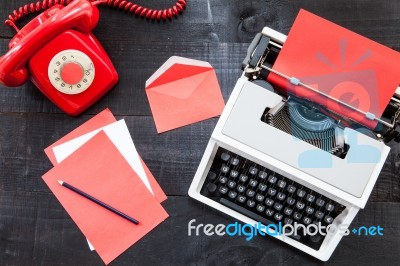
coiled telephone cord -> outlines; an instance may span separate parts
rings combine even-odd
[[[125,0],[88,0],[97,5],[105,5],[121,9],[129,13],[152,20],[157,20],[157,21],[170,19],[176,16],[182,12],[186,5],[187,0],[178,0],[172,7],[162,10],[148,8]],[[33,3],[27,4],[13,11],[5,22],[8,25],[19,31],[15,23],[26,15],[43,11],[55,5],[60,4],[65,6],[75,0],[42,0]]]

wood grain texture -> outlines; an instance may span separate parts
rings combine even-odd
[[[30,114],[0,114],[0,160],[3,166],[0,170],[0,191],[16,192],[20,191],[37,192],[48,192],[47,188],[40,178],[45,172],[51,168],[51,164],[43,152],[43,148],[51,144],[74,128],[86,121],[90,117],[84,116],[73,118],[62,115]],[[174,195],[185,196],[207,144],[217,120],[215,118],[157,135],[153,119],[147,116],[140,117],[136,116],[116,116],[125,119],[136,146],[139,152],[168,195]],[[400,202],[400,180],[399,176],[400,160],[400,153],[399,144],[393,144],[392,150],[379,178],[369,201]]]
[[[100,258],[88,250],[84,237],[43,182],[41,176],[52,167],[45,155],[43,149],[108,106],[119,119],[125,119],[139,152],[169,197],[164,205],[171,217],[110,265],[319,265],[323,263],[272,238],[258,238],[248,241],[241,237],[226,237],[187,236],[187,224],[192,219],[196,219],[197,223],[228,224],[234,220],[187,197],[188,189],[218,118],[211,119],[159,135],[156,132],[144,88],[145,81],[163,62],[173,55],[208,61],[215,67],[225,100],[227,100],[237,79],[241,73],[240,66],[250,41],[265,25],[287,34],[300,8],[306,9],[390,47],[400,51],[400,4],[395,0],[327,0],[323,1],[301,0],[297,1],[281,0],[188,0],[188,5],[183,15],[170,22],[150,22],[109,8],[101,7],[101,20],[94,32],[109,54],[120,76],[120,83],[101,100],[79,117],[73,118],[64,115],[29,82],[20,88],[10,89],[0,85],[0,265],[102,265]],[[365,237],[350,235],[343,239],[327,265],[381,265],[400,265],[399,249],[400,243],[400,144],[391,144],[392,149],[365,209],[358,214],[352,227],[378,225],[384,226],[384,237]],[[11,28],[0,24],[0,54],[7,52],[9,39],[15,34]],[[9,12],[27,2],[27,0],[1,1],[0,20],[6,18]],[[175,0],[153,1],[139,0],[135,2],[158,8],[166,8]],[[24,25],[33,16],[29,16],[18,25]]]
[[[163,204],[170,217],[131,248],[125,252],[110,265],[322,265],[319,261],[271,237],[256,237],[249,241],[242,236],[207,236],[202,233],[196,236],[194,231],[188,236],[188,222],[195,218],[194,225],[208,223],[215,225],[234,223],[233,219],[197,202],[186,197],[170,196],[168,200]],[[3,265],[102,265],[100,258],[89,250],[84,237],[51,193],[5,192],[0,199],[0,246],[1,250],[0,259]],[[383,236],[360,236],[351,234],[344,237],[330,260],[326,265],[355,265],[353,260],[357,259],[357,265],[394,265],[399,263],[398,250],[400,243],[400,223],[398,219],[400,212],[400,203],[371,203],[358,216],[350,228],[357,228],[363,225],[369,226],[376,225],[383,227]]]
[[[400,30],[398,26],[399,20],[400,6],[396,0],[375,1],[371,0],[327,0],[323,1],[303,0],[296,1],[284,0],[250,0],[246,1],[238,0],[190,0],[183,15],[173,19],[173,23],[165,22],[151,22],[125,14],[121,11],[117,12],[110,7],[101,7],[101,19],[95,33],[103,42],[125,40],[146,44],[156,41],[179,40],[179,42],[210,42],[214,41],[222,43],[250,42],[253,38],[265,25],[287,34],[300,8],[306,9],[332,21],[391,47],[400,48]],[[2,1],[2,7],[0,11],[0,18],[5,19],[12,10],[30,1],[24,0]],[[138,0],[134,2],[157,8],[166,8],[175,0],[156,1]],[[14,35],[14,30],[4,25],[0,27],[0,36],[10,38]],[[32,16],[18,24],[24,25]]]
[[[171,41],[154,43],[149,48],[148,44],[135,44],[134,42],[125,40],[114,43],[105,41],[104,46],[108,52],[111,59],[115,62],[115,66],[119,74],[119,83],[101,100],[86,112],[86,114],[96,114],[107,107],[111,108],[115,114],[124,115],[151,115],[150,109],[144,89],[146,80],[172,55],[176,55],[210,62],[216,70],[221,88],[225,99],[227,99],[231,92],[237,79],[241,74],[240,66],[247,49],[248,44],[214,44],[190,42],[190,43],[171,42]],[[61,113],[61,111],[56,107],[29,81],[27,84],[19,88],[7,88],[0,85],[0,112],[25,112],[48,113]],[[0,47],[6,48],[8,41],[4,39],[0,41]]]
[[[194,0],[189,2],[184,14],[171,22],[151,22],[105,7],[101,7],[102,16],[99,25],[94,32],[104,46],[120,75],[120,82],[105,98],[85,113],[94,114],[106,107],[110,107],[119,115],[150,115],[150,110],[143,90],[146,79],[167,59],[172,55],[179,55],[210,62],[216,69],[225,98],[230,94],[235,80],[240,74],[240,66],[249,42],[266,24],[284,33],[288,32],[298,11],[302,7],[393,48],[400,50],[399,5],[394,1],[388,1],[386,6],[374,1],[328,1],[318,4],[314,1],[242,1],[238,0],[210,1]],[[0,112],[34,112],[61,113],[52,103],[50,103],[30,82],[22,88],[10,90],[0,85]],[[0,17],[6,18],[10,11],[27,2],[23,0],[2,2]],[[0,27],[0,36],[13,37],[13,30],[4,25]],[[8,39],[0,39],[0,55],[8,50]],[[160,2],[154,1],[155,7],[161,7]],[[11,99],[15,101],[10,104],[3,104]]]

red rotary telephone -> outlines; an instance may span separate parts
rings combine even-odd
[[[43,0],[43,1],[26,5],[15,11],[5,23],[14,27],[18,32],[9,43],[10,50],[0,58],[0,83],[10,87],[20,86],[26,82],[29,77],[42,93],[66,113],[74,116],[79,114],[96,102],[118,82],[118,75],[109,57],[99,42],[91,32],[97,25],[99,18],[99,12],[96,6],[100,4],[117,7],[146,18],[159,20],[171,18],[181,12],[186,4],[186,0],[180,0],[171,8],[164,10],[156,10],[148,9],[124,0]],[[20,30],[15,26],[15,22],[27,14],[41,10],[46,10]]]

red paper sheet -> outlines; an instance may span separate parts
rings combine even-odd
[[[104,262],[108,264],[169,216],[156,200],[104,132],[101,131],[78,150],[43,176],[43,179],[80,229],[93,246]],[[138,226],[105,209],[60,185],[57,180],[62,180],[76,187],[139,221]]]
[[[304,83],[333,97],[358,108],[363,111],[373,113],[377,118],[381,117],[384,111],[400,82],[399,68],[400,58],[400,53],[357,34],[306,11],[301,10],[294,23],[273,68],[274,69],[291,77],[296,77]],[[314,93],[303,87],[291,85],[286,80],[271,73],[268,78],[270,82],[276,84],[301,97],[307,98],[324,106],[333,111],[350,118],[370,128],[374,128],[377,123],[368,119],[363,115]]]
[[[57,165],[57,161],[53,151],[53,147],[57,146],[73,139],[90,132],[99,128],[100,128],[117,121],[109,109],[106,109],[101,112],[71,132],[48,147],[44,150],[47,156],[53,165]]]
[[[65,136],[51,145],[45,149],[45,152],[51,162],[55,167],[58,163],[53,152],[53,147],[60,145],[73,139],[83,135],[92,131],[103,127],[109,124],[116,122],[116,119],[113,115],[109,109],[106,109],[100,113],[89,120]],[[147,166],[141,158],[141,162],[148,178],[151,186],[154,193],[154,197],[160,202],[162,202],[168,198],[153,175]]]

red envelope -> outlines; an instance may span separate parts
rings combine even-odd
[[[160,133],[217,116],[221,114],[225,105],[218,82],[215,71],[210,64],[206,62],[173,56],[165,62],[163,66],[152,75],[146,83],[146,92],[155,122],[158,134]]]
[[[160,204],[153,196],[125,159],[103,131],[101,131],[75,152],[43,176],[45,182],[92,245],[105,263],[109,263],[168,217],[168,215]],[[137,226],[104,208],[69,190],[59,184],[58,180],[64,181],[76,187],[122,212],[138,220],[139,224]]]

